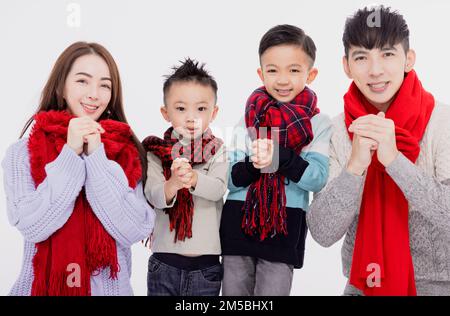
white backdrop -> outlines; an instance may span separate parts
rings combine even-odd
[[[243,114],[245,102],[250,92],[260,84],[256,72],[258,65],[258,46],[261,36],[271,27],[278,24],[294,24],[304,29],[314,40],[318,49],[316,65],[320,73],[311,87],[318,93],[320,110],[333,117],[342,111],[342,97],[350,83],[342,71],[341,58],[343,54],[342,35],[345,19],[357,9],[374,2],[364,1],[285,0],[223,1],[192,0],[140,1],[83,0],[75,1],[48,0],[32,1],[1,0],[0,5],[0,90],[2,115],[0,115],[0,154],[2,159],[8,146],[16,140],[23,125],[36,108],[42,88],[58,55],[75,40],[97,41],[109,49],[118,64],[124,90],[125,110],[130,123],[140,139],[150,134],[162,134],[167,127],[158,110],[162,102],[162,76],[170,72],[170,67],[187,56],[205,63],[218,82],[220,111],[213,130],[228,143],[229,137],[223,131],[229,130]],[[380,3],[394,7],[404,14],[411,30],[411,45],[418,54],[416,69],[424,85],[439,100],[450,105],[450,93],[448,75],[450,71],[450,43],[448,39],[450,2],[445,0],[422,1],[384,1]],[[308,236],[304,269],[295,270],[292,295],[341,295],[346,280],[341,273],[340,242],[327,249],[321,247]],[[2,187],[0,194],[0,295],[6,295],[19,274],[22,261],[22,235],[7,223],[4,191]],[[133,246],[132,285],[136,295],[145,295],[147,260],[150,252],[139,243]]]

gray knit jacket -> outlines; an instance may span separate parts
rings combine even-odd
[[[424,135],[420,143],[421,152],[415,164],[411,163],[401,152],[394,162],[386,168],[387,172],[403,192],[409,204],[409,219],[410,245],[413,261],[418,295],[450,295],[450,106],[436,104]],[[322,191],[315,196],[307,216],[307,221],[312,237],[324,247],[329,247],[345,236],[341,253],[344,274],[348,279],[351,265],[360,205],[366,176],[356,176],[348,173],[345,169],[351,153],[351,143],[347,133],[343,113],[333,119],[333,134],[330,145],[330,174],[328,182]],[[361,294],[358,290],[347,284],[344,294]]]

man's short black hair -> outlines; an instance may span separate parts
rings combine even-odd
[[[263,55],[266,50],[272,47],[282,45],[295,45],[301,47],[302,49],[311,60],[311,67],[313,66],[316,58],[316,47],[313,40],[301,29],[295,26],[291,25],[283,24],[285,25],[278,25],[272,28],[264,34],[260,42],[259,49],[259,58]]]
[[[393,46],[401,43],[406,53],[409,51],[409,29],[403,16],[389,7],[380,6],[360,9],[352,16],[346,20],[343,38],[343,42],[345,50],[345,55],[348,59],[348,54],[351,46],[356,46],[363,47],[370,50],[374,48],[381,49],[386,46]]]
[[[206,69],[204,69],[205,64],[199,65],[199,62],[191,59],[187,57],[184,61],[180,61],[182,66],[177,67],[175,66],[172,68],[173,72],[171,75],[165,76],[166,79],[163,86],[164,102],[166,104],[166,96],[170,88],[174,83],[181,82],[192,82],[197,83],[204,86],[210,86],[214,93],[217,102],[217,92],[218,88],[215,79],[210,75]]]

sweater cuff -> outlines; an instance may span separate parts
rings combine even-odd
[[[56,170],[70,178],[80,179],[84,179],[86,171],[85,167],[85,163],[81,157],[75,153],[75,151],[65,144],[57,158],[52,162],[46,165],[45,169],[47,173],[52,172],[52,170]]]
[[[195,187],[196,188],[189,188],[189,191],[192,195],[207,199],[208,199],[208,197],[212,195],[215,188],[215,184],[211,182],[210,178],[206,175],[198,171],[197,172],[197,183]]]
[[[246,155],[245,159],[244,159],[234,164],[231,169],[231,178],[232,182],[235,187],[247,187],[252,183],[258,180],[261,174],[260,170],[254,167],[252,162],[250,161],[250,157]]]
[[[255,168],[253,164],[250,160],[250,157],[248,156],[246,156],[244,161],[245,163],[246,170],[248,171],[249,175],[251,175],[255,180],[259,178],[261,174],[261,173],[260,169]]]
[[[278,170],[280,174],[284,176],[290,180],[296,183],[300,181],[302,176],[306,169],[310,164],[300,156],[296,154],[294,150],[282,146],[278,146],[279,164]]]
[[[106,155],[105,149],[104,148],[104,144],[102,143],[94,152],[89,155],[85,155],[86,168],[91,177],[97,178],[96,177],[104,175],[106,170],[109,168],[109,164],[110,162]]]
[[[387,167],[386,166],[386,171],[400,188],[407,191],[411,188],[412,179],[415,179],[417,177],[417,173],[415,169],[415,165],[407,158],[400,152],[393,162]]]
[[[335,192],[337,197],[344,203],[342,204],[348,204],[349,201],[353,201],[355,196],[359,196],[359,193],[364,189],[365,175],[360,176],[349,173],[345,167],[340,174],[335,180],[338,184],[339,189]]]

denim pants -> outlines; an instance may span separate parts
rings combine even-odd
[[[194,270],[190,271],[177,268],[162,262],[152,255],[149,259],[148,266],[147,285],[148,289],[147,296],[219,296],[223,271],[222,264],[217,264],[198,270]]]
[[[293,265],[277,262],[271,262],[259,258],[244,256],[223,256],[224,273],[222,293],[223,296],[289,296],[292,284],[293,274]]]

